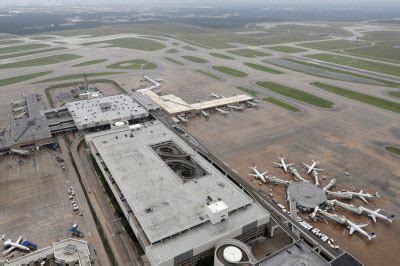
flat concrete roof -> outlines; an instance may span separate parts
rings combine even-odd
[[[205,101],[198,103],[189,104],[179,97],[171,94],[160,96],[150,90],[148,90],[143,92],[147,95],[162,108],[166,111],[171,114],[175,114],[193,111],[205,110],[217,107],[225,106],[231,104],[239,103],[249,101],[254,99],[247,95],[242,94],[229,97],[225,97],[223,98]]]
[[[98,126],[109,124],[110,121],[121,120],[129,120],[136,119],[148,116],[148,111],[139,103],[127,95],[121,94],[117,95],[78,101],[67,103],[67,107],[78,129],[88,128]]]
[[[301,240],[300,240],[284,248],[279,251],[272,254],[257,264],[257,265],[262,266],[274,266],[279,265],[284,266],[297,265],[320,266],[327,266],[330,264],[322,259],[311,247],[306,244]]]
[[[215,200],[220,199],[227,204],[230,212],[252,204],[253,200],[243,192],[182,140],[159,121],[146,123],[141,129],[134,131],[127,129],[121,129],[99,132],[86,135],[87,140],[92,142],[108,168],[115,181],[151,243],[162,240],[208,221],[205,211],[208,196]],[[178,176],[159,156],[150,145],[171,141],[189,156],[208,173],[194,181],[184,182]],[[263,217],[267,217],[268,213],[257,206],[252,216]],[[246,225],[249,221],[246,216],[240,216],[234,225]],[[150,208],[151,212],[145,211]],[[213,233],[218,234],[218,230]]]

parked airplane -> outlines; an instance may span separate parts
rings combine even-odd
[[[1,239],[3,242],[4,247],[7,248],[2,254],[5,255],[9,254],[11,252],[15,249],[24,250],[24,251],[28,251],[30,250],[28,247],[21,244],[20,244],[22,239],[21,235],[14,243],[11,239],[5,239],[5,235],[3,233],[3,235],[1,238]]]
[[[380,196],[377,191],[375,194],[365,193],[364,194],[363,190],[360,190],[360,192],[355,192],[347,191],[347,193],[351,194],[353,196],[357,196],[365,202],[368,203],[367,198],[381,197]]]
[[[292,165],[293,165],[293,163],[287,164],[285,162],[285,157],[283,157],[282,155],[279,157],[278,158],[280,161],[280,163],[278,163],[274,162],[274,164],[279,166],[281,168],[287,173],[288,173],[288,167]]]
[[[215,93],[211,92],[210,91],[210,95],[215,98],[218,99],[224,98],[223,97]]]
[[[221,113],[221,114],[228,115],[228,112],[220,108],[216,107],[215,106],[215,110]]]
[[[375,218],[380,218],[390,222],[391,223],[392,223],[394,218],[395,218],[395,215],[386,216],[379,213],[381,210],[382,209],[371,210],[366,208],[362,206],[358,207],[364,212],[367,213],[368,216],[372,218],[375,223],[377,219]]]
[[[350,231],[349,232],[350,235],[354,233],[356,231],[360,233],[368,238],[368,240],[371,240],[376,237],[376,234],[374,233],[368,234],[365,230],[361,229],[365,227],[369,224],[361,224],[359,225],[352,222],[348,220],[346,220],[347,225]]]
[[[314,171],[320,171],[324,169],[317,168],[317,164],[320,162],[316,161],[313,160],[311,166],[306,164],[306,163],[303,162],[303,163],[307,168],[308,169],[307,173],[310,174]]]
[[[258,107],[259,105],[259,104],[255,102],[248,101],[245,103],[247,103],[249,107]]]
[[[257,165],[256,167],[253,163],[253,166],[249,168],[253,170],[254,174],[251,173],[248,175],[253,176],[258,179],[261,179],[265,184],[266,182],[266,180],[265,175],[269,172],[267,171],[266,171],[262,173],[260,173],[257,169]]]

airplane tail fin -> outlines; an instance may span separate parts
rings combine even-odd
[[[390,223],[392,223],[395,217],[396,216],[392,214],[392,215],[386,217],[388,218]]]

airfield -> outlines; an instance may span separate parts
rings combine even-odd
[[[311,22],[306,24],[283,23],[273,24],[251,24],[247,27],[228,31],[214,30],[179,24],[118,26],[42,34],[37,36],[16,36],[0,37],[0,128],[7,127],[12,119],[10,102],[20,99],[22,94],[30,92],[41,94],[48,107],[64,105],[55,96],[61,93],[67,93],[84,79],[82,74],[86,73],[89,81],[107,95],[122,93],[130,94],[141,86],[143,75],[164,79],[159,94],[175,94],[190,104],[210,99],[210,92],[227,97],[247,92],[259,101],[259,108],[245,108],[242,112],[229,111],[228,115],[213,113],[207,118],[201,116],[191,117],[184,127],[218,158],[240,174],[248,183],[268,193],[272,189],[276,201],[286,206],[284,190],[271,184],[261,184],[249,175],[249,165],[256,164],[260,170],[286,180],[294,179],[272,164],[282,154],[305,175],[301,163],[319,159],[325,179],[320,179],[324,186],[334,176],[337,180],[336,190],[379,192],[381,198],[373,199],[367,204],[355,198],[351,203],[374,209],[381,208],[384,214],[399,214],[400,177],[400,99],[398,95],[400,86],[400,47],[400,26],[363,23],[327,23]],[[61,155],[65,160],[65,172],[49,151],[44,150],[18,164],[19,156],[1,158],[0,184],[2,188],[1,193],[0,231],[13,239],[21,235],[43,246],[66,237],[70,226],[78,222],[96,255],[95,263],[108,260],[103,245],[68,153],[68,140],[72,142],[75,136],[69,135],[65,138],[59,137]],[[347,228],[331,223],[309,222],[336,241],[340,248],[347,250],[367,265],[400,265],[400,257],[396,235],[400,232],[399,221],[390,224],[379,220],[375,223],[367,217],[338,210],[336,212],[358,223],[369,223],[366,231],[377,233],[377,238],[369,241],[356,233],[349,237]],[[110,242],[126,243],[126,233],[121,233],[111,208],[100,207],[107,203],[107,198],[90,194],[91,200],[103,226]],[[70,208],[66,190],[73,184],[84,212],[82,217],[74,215]],[[131,242],[132,250],[117,251],[124,245],[115,244],[113,250],[119,257],[119,263],[126,265],[137,265],[130,254],[138,252]],[[89,179],[84,183],[98,193],[103,193],[97,181]],[[325,85],[334,86],[327,90]]]

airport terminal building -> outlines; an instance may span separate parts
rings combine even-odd
[[[193,264],[206,257],[212,256],[217,243],[225,239],[235,239],[246,241],[263,234],[270,217],[269,213],[261,207],[243,191],[233,183],[179,137],[159,121],[153,121],[85,135],[86,140],[96,161],[135,234],[151,265],[186,265]]]

